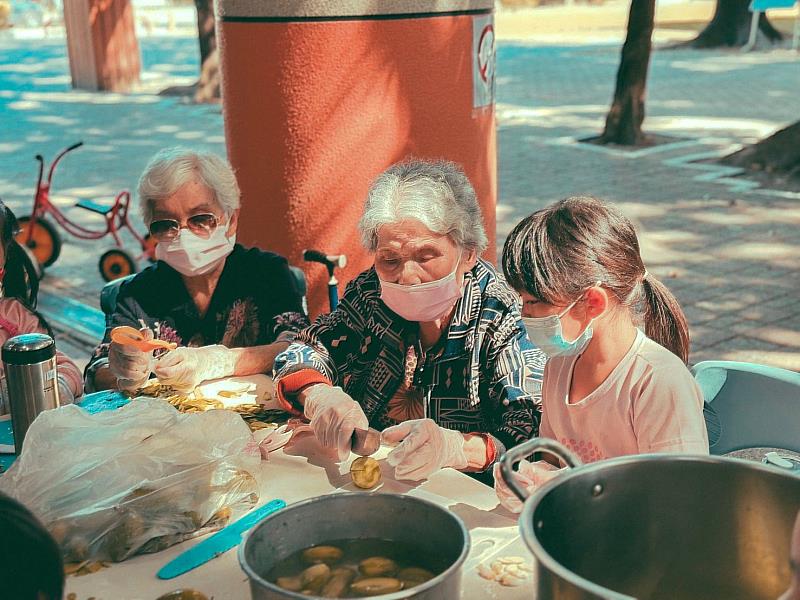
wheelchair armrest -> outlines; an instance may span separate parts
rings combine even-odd
[[[128,275],[128,276],[111,281],[104,285],[100,293],[100,305],[102,310],[106,317],[106,323],[108,324],[110,316],[114,313],[116,306],[116,302],[119,291],[123,283],[133,278],[136,275]]]

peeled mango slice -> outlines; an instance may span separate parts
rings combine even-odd
[[[331,564],[340,560],[343,556],[343,552],[340,548],[333,546],[314,546],[303,551],[302,555],[303,561],[309,564],[315,564],[322,563]]]
[[[396,574],[398,568],[396,562],[388,558],[382,557],[371,557],[361,561],[359,564],[359,570],[365,577],[377,577]]]
[[[303,585],[303,590],[310,590],[316,593],[320,591],[327,582],[331,575],[331,570],[329,566],[323,563],[319,563],[307,568],[300,574],[300,578]]]
[[[401,580],[404,585],[404,589],[416,586],[433,578],[434,574],[425,569],[416,567],[409,567],[400,570],[397,574],[397,578]]]
[[[353,483],[360,488],[365,489],[369,489],[375,487],[381,480],[381,474],[380,465],[377,460],[369,457],[361,457],[353,461],[350,468],[350,472]]]
[[[332,570],[331,577],[322,589],[320,596],[327,598],[342,598],[348,589],[350,584],[356,576],[356,572],[352,569],[345,567],[341,567]]]
[[[208,600],[206,595],[198,591],[191,589],[179,589],[160,596],[156,600]]]
[[[398,579],[386,577],[373,577],[359,580],[350,585],[351,591],[361,596],[374,596],[391,593],[399,591],[403,588],[402,582]]]
[[[299,576],[297,577],[278,577],[276,582],[278,586],[284,589],[291,591],[301,591],[303,588],[303,583]]]

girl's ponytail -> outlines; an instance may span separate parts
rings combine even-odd
[[[38,299],[38,289],[39,285],[38,274],[27,252],[13,238],[6,247],[5,273],[2,283],[4,296],[18,299],[30,308],[35,309]]]
[[[664,284],[645,271],[642,281],[644,296],[644,311],[642,316],[646,335],[678,356],[684,363],[688,363],[690,342],[687,322],[684,314],[677,300]]]

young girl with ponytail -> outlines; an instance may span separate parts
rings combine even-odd
[[[45,319],[35,310],[38,292],[38,278],[34,267],[24,249],[14,239],[19,230],[18,222],[11,210],[0,200],[0,346],[11,337],[25,333],[45,333],[53,337],[53,333]],[[61,405],[71,403],[79,396],[83,394],[83,380],[81,372],[73,361],[61,352],[57,350],[56,355],[59,398]],[[0,362],[0,375],[3,368]]]
[[[708,454],[708,440],[702,412],[703,396],[686,365],[690,351],[687,322],[674,295],[645,268],[633,224],[614,208],[593,197],[577,196],[564,199],[523,219],[513,230],[503,248],[503,265],[507,280],[523,297],[523,318],[530,340],[548,355],[543,385],[541,436],[559,441],[586,463],[629,454],[674,452]],[[517,477],[531,489],[556,475],[556,467],[547,462],[522,462]],[[515,511],[520,505],[497,475],[496,488],[503,504]]]

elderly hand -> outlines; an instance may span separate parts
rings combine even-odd
[[[160,383],[178,388],[192,389],[204,381],[233,375],[235,371],[236,358],[233,352],[225,346],[219,345],[212,345],[198,348],[180,347],[161,356],[155,363],[154,372]]]
[[[465,436],[459,432],[442,428],[430,419],[408,420],[395,426],[385,429],[382,434],[382,441],[391,445],[398,445],[387,455],[387,462],[395,468],[395,475],[402,479],[417,480],[426,479],[435,472],[446,467],[461,469],[467,468],[468,463],[464,450]]]
[[[352,435],[355,428],[365,429],[369,427],[368,420],[360,405],[339,387],[333,387],[326,384],[316,384],[304,390],[304,414],[310,421],[310,425],[318,441],[322,446],[336,449],[339,462],[345,460],[350,453]]]
[[[122,390],[135,390],[141,387],[149,378],[153,361],[152,351],[144,352],[132,345],[125,345],[112,341],[109,346],[108,359],[109,367],[112,373],[117,379],[117,387]],[[150,328],[141,328],[140,332],[146,340],[151,340],[155,336]]]
[[[522,459],[519,464],[518,470],[514,475],[519,485],[531,493],[558,474],[559,469],[553,465],[544,461],[530,462]],[[502,506],[514,513],[520,513],[524,504],[505,483],[502,478],[500,471],[500,465],[496,464],[494,470],[494,488]]]

